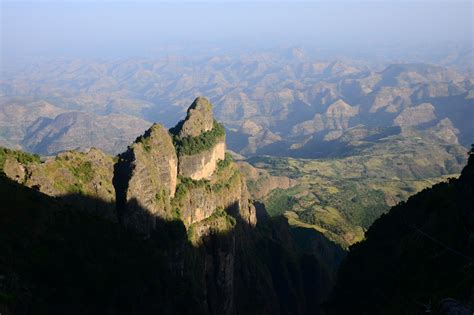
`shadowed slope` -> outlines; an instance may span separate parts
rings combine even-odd
[[[351,247],[350,252],[341,267],[335,293],[329,308],[336,314],[346,314],[350,312],[365,314],[416,314],[426,311],[439,312],[446,302],[445,298],[454,298],[466,304],[465,312],[472,313],[474,302],[472,294],[474,287],[474,210],[473,206],[474,194],[474,156],[471,152],[468,164],[464,169],[459,179],[453,179],[445,183],[438,184],[415,195],[405,203],[401,203],[377,220],[366,233],[366,240]]]

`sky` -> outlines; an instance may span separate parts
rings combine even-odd
[[[163,47],[176,45],[185,47],[190,51],[204,47],[253,47],[279,45],[310,45],[329,48],[368,49],[380,46],[402,47],[416,43],[436,43],[449,42],[471,43],[473,35],[473,2],[447,1],[335,1],[331,2],[317,1],[290,2],[284,1],[220,1],[210,2],[188,1],[71,1],[20,1],[2,0],[1,5],[1,52],[3,62],[20,58],[57,57],[106,57],[151,56]]]

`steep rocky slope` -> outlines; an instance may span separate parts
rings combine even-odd
[[[341,267],[335,292],[332,300],[328,307],[330,313],[339,314],[355,313],[366,314],[416,314],[421,313],[446,314],[471,314],[474,309],[473,289],[474,285],[474,248],[473,244],[474,230],[474,153],[471,151],[468,163],[458,179],[453,179],[424,190],[412,197],[405,203],[401,203],[391,209],[389,213],[376,220],[367,232],[365,240],[353,246]]]
[[[296,185],[297,181],[288,177],[284,176],[275,176],[271,175],[267,170],[263,169],[256,168],[249,163],[243,161],[239,161],[238,166],[240,170],[245,176],[251,197],[257,200],[262,200],[271,192],[276,189],[287,189]]]
[[[14,314],[69,313],[170,313],[229,314],[294,313],[301,314],[318,312],[333,283],[335,270],[343,255],[342,250],[314,230],[292,229],[284,218],[269,218],[262,204],[252,204],[245,180],[229,154],[205,154],[225,149],[223,127],[213,120],[211,104],[205,98],[198,98],[191,107],[186,118],[169,132],[162,125],[155,124],[134,142],[125,152],[114,158],[96,149],[83,152],[70,151],[42,161],[39,157],[18,151],[3,149],[0,153],[0,183],[3,220],[0,227],[5,232],[0,239],[3,252],[9,252],[8,259],[0,259],[0,311]],[[179,165],[184,162],[195,169],[206,168],[198,176]],[[55,273],[56,260],[65,262]],[[302,241],[302,234],[308,234],[307,242]],[[30,260],[35,262],[30,268],[26,267]]]
[[[160,125],[155,124],[140,137],[129,147],[127,151],[120,155],[118,163],[115,165],[114,182],[117,198],[117,211],[122,224],[135,230],[148,235],[155,229],[156,217],[167,218],[171,215],[170,199],[175,195],[177,178],[178,161],[172,140],[167,130]]]

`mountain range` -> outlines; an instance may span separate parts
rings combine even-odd
[[[145,121],[161,121],[168,127],[172,127],[187,108],[185,100],[206,94],[215,105],[216,117],[228,127],[228,142],[231,150],[246,155],[265,154],[315,158],[325,156],[316,150],[328,144],[332,145],[352,136],[350,129],[358,126],[360,135],[374,133],[374,128],[391,127],[426,129],[441,122],[450,125],[460,144],[467,146],[473,137],[473,78],[469,72],[460,72],[458,68],[418,63],[400,63],[372,64],[346,58],[327,60],[298,48],[293,49],[202,57],[169,56],[161,59],[97,60],[51,60],[5,71],[0,84],[0,142],[6,145],[42,154],[54,154],[71,148],[70,144],[64,143],[54,130],[67,134],[69,129],[84,128],[84,123],[79,119],[68,124],[61,124],[66,118],[57,116],[65,112],[77,111],[90,113],[87,119],[93,121],[90,134],[74,138],[78,147],[87,148],[91,142],[110,153],[116,154],[124,150],[127,143],[140,134],[151,124]],[[103,139],[104,116],[116,129],[114,146]]]

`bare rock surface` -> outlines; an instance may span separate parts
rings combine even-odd
[[[154,124],[144,135],[138,138],[120,158],[119,162],[116,164],[114,181],[117,191],[117,208],[121,222],[125,225],[146,234],[150,233],[155,227],[156,216],[164,218],[169,217],[170,205],[170,200],[174,195],[176,187],[177,171],[177,158],[171,137],[166,129],[162,125]]]
[[[211,150],[206,151],[192,155],[184,155],[179,157],[179,175],[191,178],[194,180],[209,179],[216,169],[218,161],[225,159],[225,144],[224,139],[215,145]]]
[[[436,118],[435,113],[435,109],[433,105],[428,103],[424,103],[417,106],[404,109],[394,120],[394,124],[403,127],[414,126],[434,120]]]
[[[181,128],[180,135],[182,137],[197,137],[202,133],[206,131],[210,131],[213,127],[213,120],[212,105],[206,98],[202,97],[197,97],[189,108],[187,112],[187,116]]]

